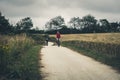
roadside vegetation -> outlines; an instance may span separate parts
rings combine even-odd
[[[9,19],[5,19],[7,18],[0,12],[0,80],[41,80],[40,69],[40,52],[41,48],[44,43],[45,39],[45,36],[43,35],[44,31],[43,30],[39,30],[38,27],[34,28],[33,27],[33,23],[31,18],[30,17],[26,17],[20,20],[15,24],[14,25],[9,23]],[[43,34],[40,34],[41,33]]]
[[[62,41],[63,39],[62,45],[66,47],[70,48],[83,54],[90,57],[94,58],[96,60],[111,66],[115,68],[120,70],[120,53],[119,55],[120,51],[120,40],[119,42],[120,36],[119,37],[120,33],[110,33],[106,34],[77,34],[77,36],[73,34],[71,35],[63,35]],[[88,39],[85,39],[86,38]]]
[[[38,44],[37,45],[38,41],[36,44],[35,36],[34,39],[25,35],[26,34],[21,34],[23,35],[10,36],[4,35],[0,35],[0,80],[40,80],[41,78],[40,71],[39,67],[40,69],[39,60],[40,60],[39,53],[42,46],[40,46],[44,43]],[[43,42],[43,41],[39,39],[39,41]],[[39,36],[40,38],[40,35]]]

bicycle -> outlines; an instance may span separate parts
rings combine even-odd
[[[48,40],[45,41],[46,46],[48,46]]]
[[[57,44],[59,48],[60,46],[60,40],[61,39],[57,38]]]

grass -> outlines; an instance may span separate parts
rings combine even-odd
[[[27,50],[25,55],[23,55],[21,61],[20,60],[21,64],[19,65],[18,65],[17,69],[20,65],[20,70],[19,68],[20,72],[18,72],[19,74],[19,78],[21,78],[21,80],[40,80],[41,78],[40,72],[39,69],[40,68],[39,61],[40,57],[39,59],[39,53],[41,46],[34,46],[32,47],[28,50]]]
[[[94,33],[92,34],[67,34],[61,35],[61,40],[64,41],[69,41],[76,40],[83,41],[96,42],[110,43],[113,43],[120,44],[120,33]],[[55,37],[55,35],[50,35],[53,37]]]
[[[0,40],[0,80],[40,80],[41,78],[39,69],[40,67],[38,66],[40,66],[38,62],[39,62],[39,52],[41,48],[41,44],[37,44],[37,46],[35,40],[31,39],[33,38],[28,37],[24,34],[20,35],[12,36],[3,35],[0,35],[1,39]]]

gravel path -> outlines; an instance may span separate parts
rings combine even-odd
[[[110,67],[103,64],[100,64],[102,63],[96,61],[91,58],[87,57],[83,55],[73,51],[67,48],[63,47],[52,46],[52,43],[49,43],[49,46],[44,46],[44,47],[41,52],[42,56],[42,61],[41,61],[43,66],[44,66],[41,70],[44,76],[45,76],[44,80],[120,80],[120,74],[118,73]]]

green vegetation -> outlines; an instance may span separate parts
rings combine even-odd
[[[45,35],[41,34],[32,34],[28,35],[35,41],[35,44],[38,44],[43,45],[45,41]]]
[[[42,46],[35,45],[35,40],[31,39],[33,38],[27,37],[27,36],[23,34],[24,35],[10,36],[6,36],[0,35],[0,80],[40,80],[41,76],[40,75],[39,66],[40,66],[38,62],[39,60],[39,51],[41,47]]]
[[[80,41],[65,41],[61,43],[63,44],[63,46],[70,48],[81,53],[85,55],[93,58],[99,61],[114,67],[115,68],[119,69],[120,71],[120,62],[119,64],[120,60],[120,53],[119,55],[120,51],[120,44],[114,44],[110,43],[112,44],[108,43],[96,42]]]
[[[26,33],[27,35],[30,34],[34,34],[38,33],[41,34],[45,32],[43,30],[39,30],[39,28],[38,27],[34,28],[32,27],[34,26],[32,21],[31,17],[26,17],[20,20],[14,25],[9,22],[9,19],[5,18],[7,17],[5,16],[0,12],[0,34],[4,35],[2,34],[7,35],[13,35],[17,34]]]
[[[41,46],[34,46],[32,47],[28,50],[27,50],[25,55],[22,57],[21,62],[22,65],[20,69],[20,72],[18,72],[20,76],[21,80],[40,80],[41,79],[40,72],[39,68],[40,68],[39,62],[40,58],[39,52],[41,47]],[[18,66],[20,66],[19,64]]]
[[[100,19],[98,20],[93,16],[89,14],[88,15],[81,17],[83,18],[77,17],[73,17],[69,20],[67,24],[65,24],[65,21],[63,17],[59,16],[57,16],[49,20],[45,25],[46,30],[47,30],[46,32],[50,34],[55,34],[58,29],[62,34],[68,34],[83,33],[101,33],[116,32],[120,32],[120,27],[119,29],[120,23],[120,22],[110,22],[106,19]]]

